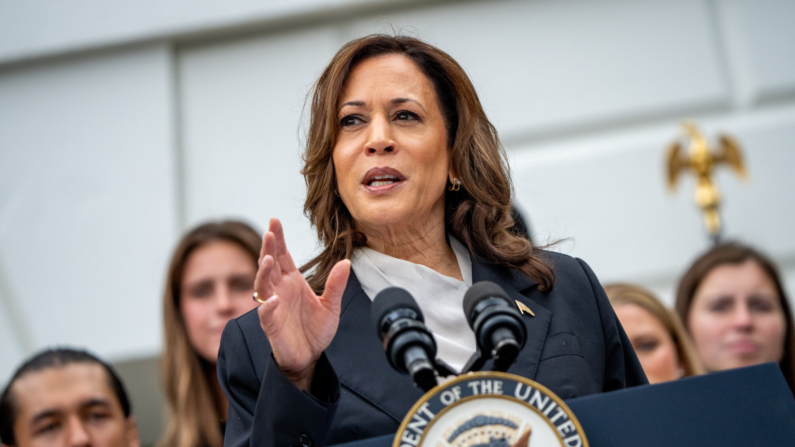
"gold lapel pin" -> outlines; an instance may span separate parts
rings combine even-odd
[[[518,300],[515,301],[520,312],[524,314],[525,312],[532,316],[535,316],[532,310],[524,304]]]

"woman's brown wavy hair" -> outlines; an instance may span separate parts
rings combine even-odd
[[[750,260],[755,262],[767,275],[775,286],[785,319],[786,326],[783,357],[779,363],[785,378],[791,390],[795,393],[795,328],[792,314],[787,297],[776,266],[769,258],[759,251],[751,247],[735,242],[727,242],[715,246],[696,259],[680,280],[677,290],[675,309],[689,331],[689,314],[696,292],[704,279],[716,268],[723,265],[738,265]]]
[[[223,440],[220,425],[227,416],[220,411],[225,406],[217,399],[226,399],[214,393],[215,386],[210,380],[217,380],[214,373],[215,365],[200,357],[190,344],[184,320],[180,311],[181,286],[185,267],[189,257],[197,248],[218,240],[233,242],[239,246],[250,256],[253,263],[257,265],[261,241],[260,235],[250,225],[237,221],[204,223],[185,234],[174,250],[168,270],[163,300],[164,348],[161,359],[161,378],[169,415],[166,429],[158,444],[161,447],[223,447]]]
[[[302,172],[307,186],[307,196],[303,210],[317,231],[323,251],[302,267],[301,272],[311,271],[308,280],[311,287],[320,294],[333,265],[343,259],[349,259],[355,248],[365,245],[367,236],[355,229],[353,219],[338,194],[332,155],[340,127],[337,117],[339,98],[348,77],[354,67],[363,60],[384,55],[402,55],[415,63],[432,83],[445,121],[452,168],[462,185],[459,191],[446,192],[445,201],[446,231],[467,246],[473,256],[489,263],[515,268],[537,282],[541,290],[550,290],[554,283],[553,269],[534,253],[534,248],[529,241],[512,233],[513,220],[511,214],[512,183],[506,157],[495,129],[486,116],[474,87],[462,67],[448,54],[416,38],[376,34],[353,40],[340,49],[318,79],[311,94],[310,119]]]

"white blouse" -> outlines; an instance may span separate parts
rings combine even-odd
[[[426,325],[433,334],[437,347],[437,356],[459,372],[476,350],[475,335],[469,327],[463,309],[464,294],[472,284],[472,269],[469,251],[460,241],[449,235],[449,242],[455,253],[463,280],[461,281],[441,274],[425,266],[406,261],[383,254],[366,247],[355,249],[351,259],[351,266],[366,294],[373,300],[378,293],[388,287],[400,287],[407,290],[416,300],[423,314]]]

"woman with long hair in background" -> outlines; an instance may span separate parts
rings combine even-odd
[[[174,250],[167,275],[163,303],[165,344],[161,362],[161,375],[169,413],[169,421],[159,445],[163,447],[222,447],[227,404],[217,380],[216,363],[222,332],[227,322],[256,307],[256,303],[251,300],[261,240],[257,232],[245,223],[234,221],[202,224],[186,234]]]
[[[795,344],[792,313],[776,267],[769,258],[753,248],[737,243],[726,243],[717,245],[700,256],[685,273],[679,283],[676,300],[676,310],[691,335],[700,358],[708,371],[717,371],[769,362],[775,362],[779,364],[791,390],[795,390],[795,364],[792,357]]]
[[[676,313],[666,308],[653,293],[638,285],[619,283],[604,286],[608,297],[634,349],[650,383],[660,383],[684,377],[702,374],[706,372],[700,361],[690,338]]]

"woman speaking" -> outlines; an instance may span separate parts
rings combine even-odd
[[[532,309],[526,314],[527,342],[509,372],[536,380],[564,399],[646,383],[642,369],[596,277],[584,262],[559,254],[535,251],[527,240],[511,233],[511,182],[507,163],[495,130],[486,117],[473,86],[463,69],[448,54],[415,38],[373,35],[347,43],[334,57],[315,84],[311,102],[311,119],[302,172],[308,188],[305,211],[317,232],[324,251],[298,270],[286,246],[280,221],[273,219],[263,239],[254,297],[263,303],[258,309],[230,322],[225,329],[218,359],[218,377],[229,402],[225,445],[327,445],[393,433],[422,391],[390,367],[370,318],[371,299],[386,286],[407,288],[417,300],[438,346],[438,357],[459,369],[476,349],[475,338],[466,321],[462,306],[464,293],[472,283],[487,280],[500,284],[513,299]]]

